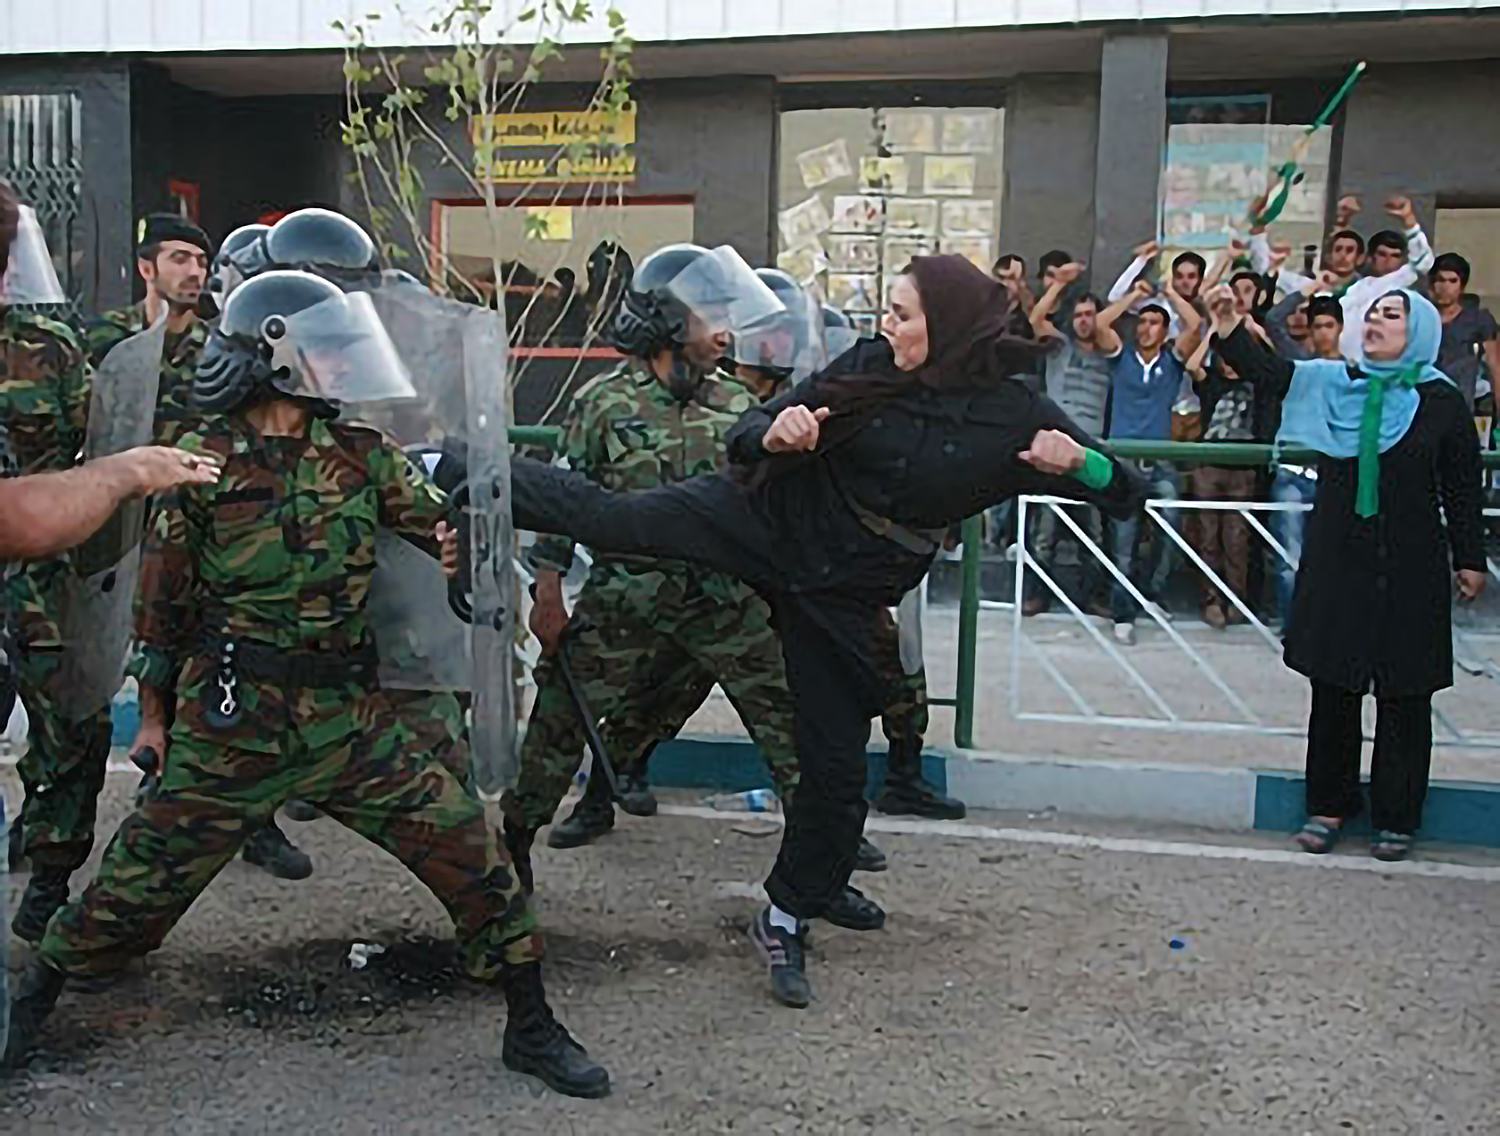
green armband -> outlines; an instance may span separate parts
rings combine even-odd
[[[1083,465],[1069,475],[1091,489],[1100,491],[1108,487],[1113,480],[1114,468],[1112,461],[1104,454],[1086,447]]]

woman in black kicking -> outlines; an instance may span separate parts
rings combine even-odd
[[[570,536],[596,549],[698,561],[738,575],[767,596],[783,645],[792,695],[801,783],[788,812],[780,854],[765,886],[771,903],[757,918],[750,933],[769,965],[774,993],[785,1004],[804,1007],[811,997],[803,959],[804,921],[818,917],[849,880],[867,808],[863,794],[870,723],[886,700],[871,654],[877,618],[927,573],[946,527],[1020,493],[1051,494],[1089,501],[1115,516],[1128,516],[1143,499],[1138,481],[1049,401],[1008,376],[1031,360],[1033,346],[1006,333],[1009,300],[1004,288],[959,256],[918,257],[894,283],[880,338],[862,341],[820,374],[741,419],[728,437],[732,471],[644,491],[614,493],[568,471],[518,457],[512,463],[512,504],[516,527]],[[756,309],[732,252],[718,249],[710,285],[702,264],[680,288],[677,318],[744,327],[741,316]]]

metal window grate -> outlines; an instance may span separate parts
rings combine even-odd
[[[24,201],[35,209],[69,302],[48,314],[76,315],[81,294],[84,257],[82,225],[82,99],[75,93],[0,94],[0,168]]]

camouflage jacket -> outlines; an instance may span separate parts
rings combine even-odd
[[[208,338],[209,324],[198,318],[183,333],[168,336],[165,343],[157,399],[153,441],[163,445],[175,445],[181,437],[198,427],[202,417],[190,409],[189,398],[198,358]],[[144,302],[130,307],[105,313],[87,325],[84,335],[91,363],[96,369],[111,349],[125,338],[148,329],[145,306]]]
[[[744,387],[717,374],[704,379],[691,401],[682,403],[642,363],[632,360],[586,384],[574,397],[558,454],[569,466],[609,489],[645,489],[721,470],[726,464],[725,435],[743,413],[758,403]],[[593,576],[597,581],[649,571],[690,572],[701,577],[716,574],[682,564],[632,556],[596,555]],[[563,538],[544,537],[533,547],[530,558],[537,568],[564,571],[572,564],[572,543]]]
[[[82,346],[73,330],[64,324],[33,314],[6,309],[0,311],[0,424],[8,433],[11,450],[20,472],[28,474],[65,469],[75,465],[83,443],[90,387],[89,371]],[[22,646],[55,648],[62,643],[51,600],[52,582],[65,567],[62,559],[30,563],[6,583],[6,591]]]
[[[137,650],[130,672],[147,684],[170,688],[183,662],[199,652],[204,635],[225,633],[287,649],[347,651],[370,645],[365,610],[374,565],[376,528],[390,529],[436,554],[435,525],[447,515],[447,498],[400,450],[375,431],[314,419],[307,438],[263,437],[238,417],[225,417],[180,440],[184,449],[220,455],[226,464],[219,484],[185,490],[158,511],[144,550],[136,617]]]

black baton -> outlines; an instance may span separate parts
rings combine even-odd
[[[571,668],[569,633],[565,630],[560,640],[556,655],[557,663],[570,699],[583,727],[588,747],[592,755],[595,768],[602,772],[610,788],[612,796],[617,798],[619,794],[619,783],[597,726],[597,720],[589,708]]]

